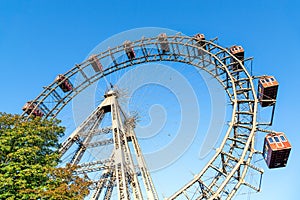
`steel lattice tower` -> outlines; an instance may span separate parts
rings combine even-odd
[[[110,199],[114,188],[117,188],[118,199],[143,199],[144,195],[149,199],[158,199],[156,191],[149,173],[147,169],[146,164],[140,149],[134,130],[135,126],[135,122],[134,118],[128,118],[121,108],[118,102],[118,91],[110,90],[104,95],[105,99],[92,113],[71,135],[62,145],[59,151],[62,155],[68,151],[73,145],[78,146],[76,151],[73,156],[70,163],[78,165],[79,169],[76,173],[85,173],[98,171],[102,171],[101,177],[98,179],[91,199],[98,199],[102,194],[105,199]],[[105,145],[113,143],[113,150],[109,159],[104,161],[98,160],[88,163],[82,163],[84,154],[89,147],[95,147],[95,145]],[[110,130],[113,138],[100,141],[93,139],[99,131],[99,126],[104,116],[109,113],[111,116],[111,127],[106,127],[106,130]],[[142,183],[138,181],[138,176],[141,176],[143,180]],[[132,143],[133,148],[129,148],[129,143]],[[99,168],[97,164],[105,164]],[[143,187],[146,194],[143,195]],[[142,188],[140,184],[144,184]]]
[[[232,199],[243,186],[258,192],[261,190],[261,179],[264,172],[254,161],[254,156],[261,156],[262,152],[255,148],[256,135],[260,133],[274,133],[263,128],[272,125],[276,100],[271,98],[263,101],[272,107],[272,116],[270,121],[265,122],[258,118],[260,98],[257,92],[256,81],[265,76],[252,76],[252,56],[248,58],[235,53],[226,47],[222,47],[216,42],[217,38],[210,40],[205,39],[203,33],[195,36],[187,36],[178,33],[174,35],[162,35],[139,39],[119,45],[92,56],[83,62],[76,65],[49,85],[33,100],[27,103],[23,113],[24,116],[40,116],[44,118],[53,118],[58,116],[61,112],[76,96],[95,83],[119,71],[132,68],[144,63],[167,62],[183,63],[196,68],[205,72],[217,81],[226,93],[232,111],[224,137],[211,160],[201,169],[193,179],[183,185],[184,186],[167,199],[169,200],[180,199],[194,200],[203,199]],[[104,100],[89,116],[65,141],[59,151],[62,155],[66,155],[68,151],[72,151],[70,162],[79,166],[76,172],[80,174],[102,172],[93,185],[93,199],[111,199],[112,191],[117,192],[119,199],[141,199],[146,196],[150,199],[158,199],[155,189],[134,132],[135,122],[134,118],[127,117],[120,107],[118,100],[118,93],[112,90],[106,93]],[[109,145],[113,145],[112,154],[106,159],[98,159],[84,163],[88,148]],[[110,115],[111,126],[99,128],[103,118]],[[249,182],[246,178],[251,174],[255,174],[257,181]],[[97,140],[97,136],[107,134],[112,137],[102,140]],[[251,66],[250,72],[246,66]],[[78,81],[77,76],[83,77]],[[137,180],[141,176],[143,181]],[[94,73],[86,73],[90,71]]]

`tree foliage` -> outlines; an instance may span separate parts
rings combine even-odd
[[[72,172],[76,167],[69,165],[64,168],[55,168],[59,162],[59,155],[57,151],[59,144],[58,138],[63,135],[64,130],[63,126],[59,126],[59,121],[54,119],[48,120],[37,117],[28,119],[15,115],[0,113],[0,199],[83,199],[88,193],[88,189],[89,183],[85,177],[74,176]]]

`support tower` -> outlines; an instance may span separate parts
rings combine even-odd
[[[135,119],[127,116],[118,103],[118,92],[115,90],[110,90],[104,95],[105,99],[70,136],[62,145],[59,151],[62,156],[68,151],[75,148],[75,152],[72,157],[70,163],[78,165],[77,174],[86,174],[94,182],[93,187],[93,193],[91,199],[110,199],[114,188],[119,199],[129,200],[130,199],[138,200],[145,199],[157,200],[158,197],[144,159],[134,131],[135,125]],[[93,161],[85,161],[93,155],[93,148],[106,145],[113,145],[113,149],[109,158],[104,160],[99,160],[95,155]],[[110,115],[111,121],[111,127],[101,127],[101,123],[105,115]],[[104,140],[104,136],[99,139],[98,135],[107,134]],[[138,181],[141,176],[142,181]],[[85,154],[91,154],[86,157]]]

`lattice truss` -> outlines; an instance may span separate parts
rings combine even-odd
[[[75,164],[79,167],[76,172],[78,174],[84,173],[85,175],[89,174],[93,175],[95,172],[102,171],[101,176],[98,180],[94,180],[94,192],[91,199],[99,199],[99,197],[106,199],[110,199],[112,194],[113,189],[116,185],[119,199],[143,199],[142,190],[143,188],[149,199],[158,199],[152,180],[149,173],[134,132],[135,122],[134,118],[127,118],[118,103],[118,93],[112,90],[105,94],[105,99],[95,110],[71,135],[62,145],[59,151],[63,156],[76,142],[77,148],[70,161],[71,164]],[[84,154],[88,148],[92,148],[91,152],[98,152],[93,148],[113,144],[113,149],[108,159],[104,160],[97,159],[97,155],[92,155],[93,160],[85,163],[79,161],[85,161]],[[110,112],[111,126],[99,129],[99,126],[104,116]],[[144,187],[141,188],[139,183],[138,176],[142,176]],[[101,134],[109,135],[109,137],[97,137]],[[129,143],[131,143],[133,148],[130,148]]]
[[[224,138],[212,159],[207,164],[194,178],[168,199],[231,199],[242,185],[249,187],[256,191],[260,191],[260,180],[256,186],[246,182],[245,178],[248,173],[257,173],[260,178],[264,171],[255,166],[252,162],[254,154],[261,154],[254,149],[255,135],[258,130],[257,114],[258,110],[258,100],[252,77],[243,65],[251,59],[238,59],[226,48],[222,47],[215,43],[216,40],[203,40],[199,41],[193,37],[178,34],[171,36],[167,36],[163,39],[160,37],[144,38],[109,49],[94,56],[101,62],[108,59],[110,64],[100,71],[90,74],[85,72],[92,69],[92,64],[90,58],[79,64],[63,75],[71,82],[76,82],[72,90],[64,93],[59,89],[59,83],[55,82],[44,88],[43,92],[33,101],[35,109],[41,109],[45,117],[56,117],[61,110],[80,92],[100,79],[119,70],[143,63],[164,61],[179,62],[189,64],[207,72],[221,84],[228,95],[232,110],[231,120]],[[117,93],[106,94],[105,99],[96,109],[67,139],[60,150],[62,156],[76,144],[77,148],[69,162],[80,166],[76,173],[93,173],[101,170],[101,176],[95,181],[93,198],[110,199],[113,188],[117,188],[119,199],[142,199],[144,195],[150,199],[158,199],[157,195],[134,133],[134,123],[128,123],[131,118],[126,117],[118,103]],[[107,159],[84,163],[84,155],[87,149],[108,145],[113,145],[112,153]],[[102,118],[109,113],[111,117],[111,126],[99,128]],[[134,51],[134,55],[124,57],[124,53],[128,53],[128,44]],[[112,136],[99,139],[94,139],[101,135]],[[75,77],[80,74],[82,78],[79,82]],[[138,180],[141,175],[143,183]],[[132,143],[132,148],[128,143]]]

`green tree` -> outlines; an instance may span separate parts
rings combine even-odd
[[[73,171],[78,167],[76,166],[67,165],[66,167],[62,168],[53,168],[51,173],[51,178],[48,180],[47,185],[47,190],[40,191],[41,196],[42,196],[47,199],[61,199],[68,200],[66,199],[74,200],[78,200],[82,199],[89,194],[89,192],[88,188],[91,183],[86,177],[81,178],[77,176],[74,176]]]
[[[0,199],[82,199],[89,193],[88,190],[89,183],[85,177],[74,176],[72,172],[76,167],[68,165],[64,168],[55,168],[59,161],[59,155],[57,151],[59,144],[58,138],[64,134],[64,127],[59,126],[59,121],[55,119],[46,120],[38,117],[29,119],[15,115],[0,113]]]

